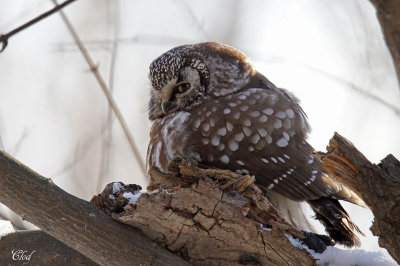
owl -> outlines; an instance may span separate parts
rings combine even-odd
[[[317,218],[325,227],[328,234],[336,242],[349,247],[360,244],[356,231],[362,233],[351,219],[338,200],[344,200],[360,205],[364,204],[354,193],[323,171],[320,160],[312,155],[313,149],[306,139],[310,129],[307,118],[296,97],[285,89],[278,88],[254,68],[245,54],[232,47],[214,42],[207,42],[181,46],[171,49],[154,60],[150,65],[151,97],[149,105],[149,118],[152,122],[147,157],[147,168],[171,175],[179,174],[167,167],[178,157],[193,163],[199,167],[210,168],[228,169],[237,173],[254,175],[257,184],[281,212],[288,222],[300,228],[299,202],[307,202],[315,212]]]

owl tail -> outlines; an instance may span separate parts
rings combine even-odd
[[[314,200],[309,200],[308,202],[316,214],[315,218],[321,222],[324,226],[326,231],[329,235],[335,242],[343,245],[349,247],[360,246],[360,240],[356,234],[357,232],[364,236],[364,235],[358,227],[350,218],[348,214],[340,204],[338,200],[330,198],[324,197]]]
[[[336,192],[334,196],[338,199],[347,201],[349,202],[365,208],[366,207],[367,207],[363,200],[355,193],[350,189],[343,184],[339,182],[334,178],[330,176],[325,173],[324,172],[321,176],[324,182],[334,189]]]

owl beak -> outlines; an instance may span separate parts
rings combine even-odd
[[[169,101],[165,102],[162,102],[161,107],[162,110],[164,114],[167,114],[172,108],[173,110],[174,105]]]
[[[166,103],[162,103],[161,106],[161,108],[164,114],[166,114]]]

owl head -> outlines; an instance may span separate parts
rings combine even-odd
[[[245,55],[237,49],[223,44],[211,42],[197,44],[185,45],[174,48],[166,52],[154,60],[150,66],[150,80],[152,85],[151,96],[149,107],[149,119],[153,120],[181,110],[188,110],[202,103],[205,99],[223,96],[238,90],[250,82],[251,77],[255,74],[255,71]]]

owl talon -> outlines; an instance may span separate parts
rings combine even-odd
[[[182,162],[185,159],[181,158],[183,157],[177,156],[169,163],[168,167],[168,171],[176,173],[179,173],[179,166]]]
[[[231,179],[223,185],[221,187],[222,190],[227,190],[225,189],[230,188],[239,192],[240,193],[244,192],[245,190],[255,182],[255,178],[254,176],[246,175],[245,176],[241,176],[237,178]]]
[[[196,172],[198,169],[198,162],[192,159],[185,159],[179,156],[176,156],[172,162],[168,165],[168,171],[174,172],[182,174],[182,168],[186,169],[190,169],[192,172]]]
[[[198,167],[198,162],[194,160],[190,159],[183,159],[180,164],[185,167],[188,168],[192,169],[193,171],[197,171]]]
[[[317,234],[311,232],[307,232],[302,230],[303,235],[304,233],[305,238],[299,240],[303,243],[309,248],[313,250],[318,253],[320,253],[324,252],[328,245],[329,246],[334,246],[335,244],[334,242],[329,236]]]

